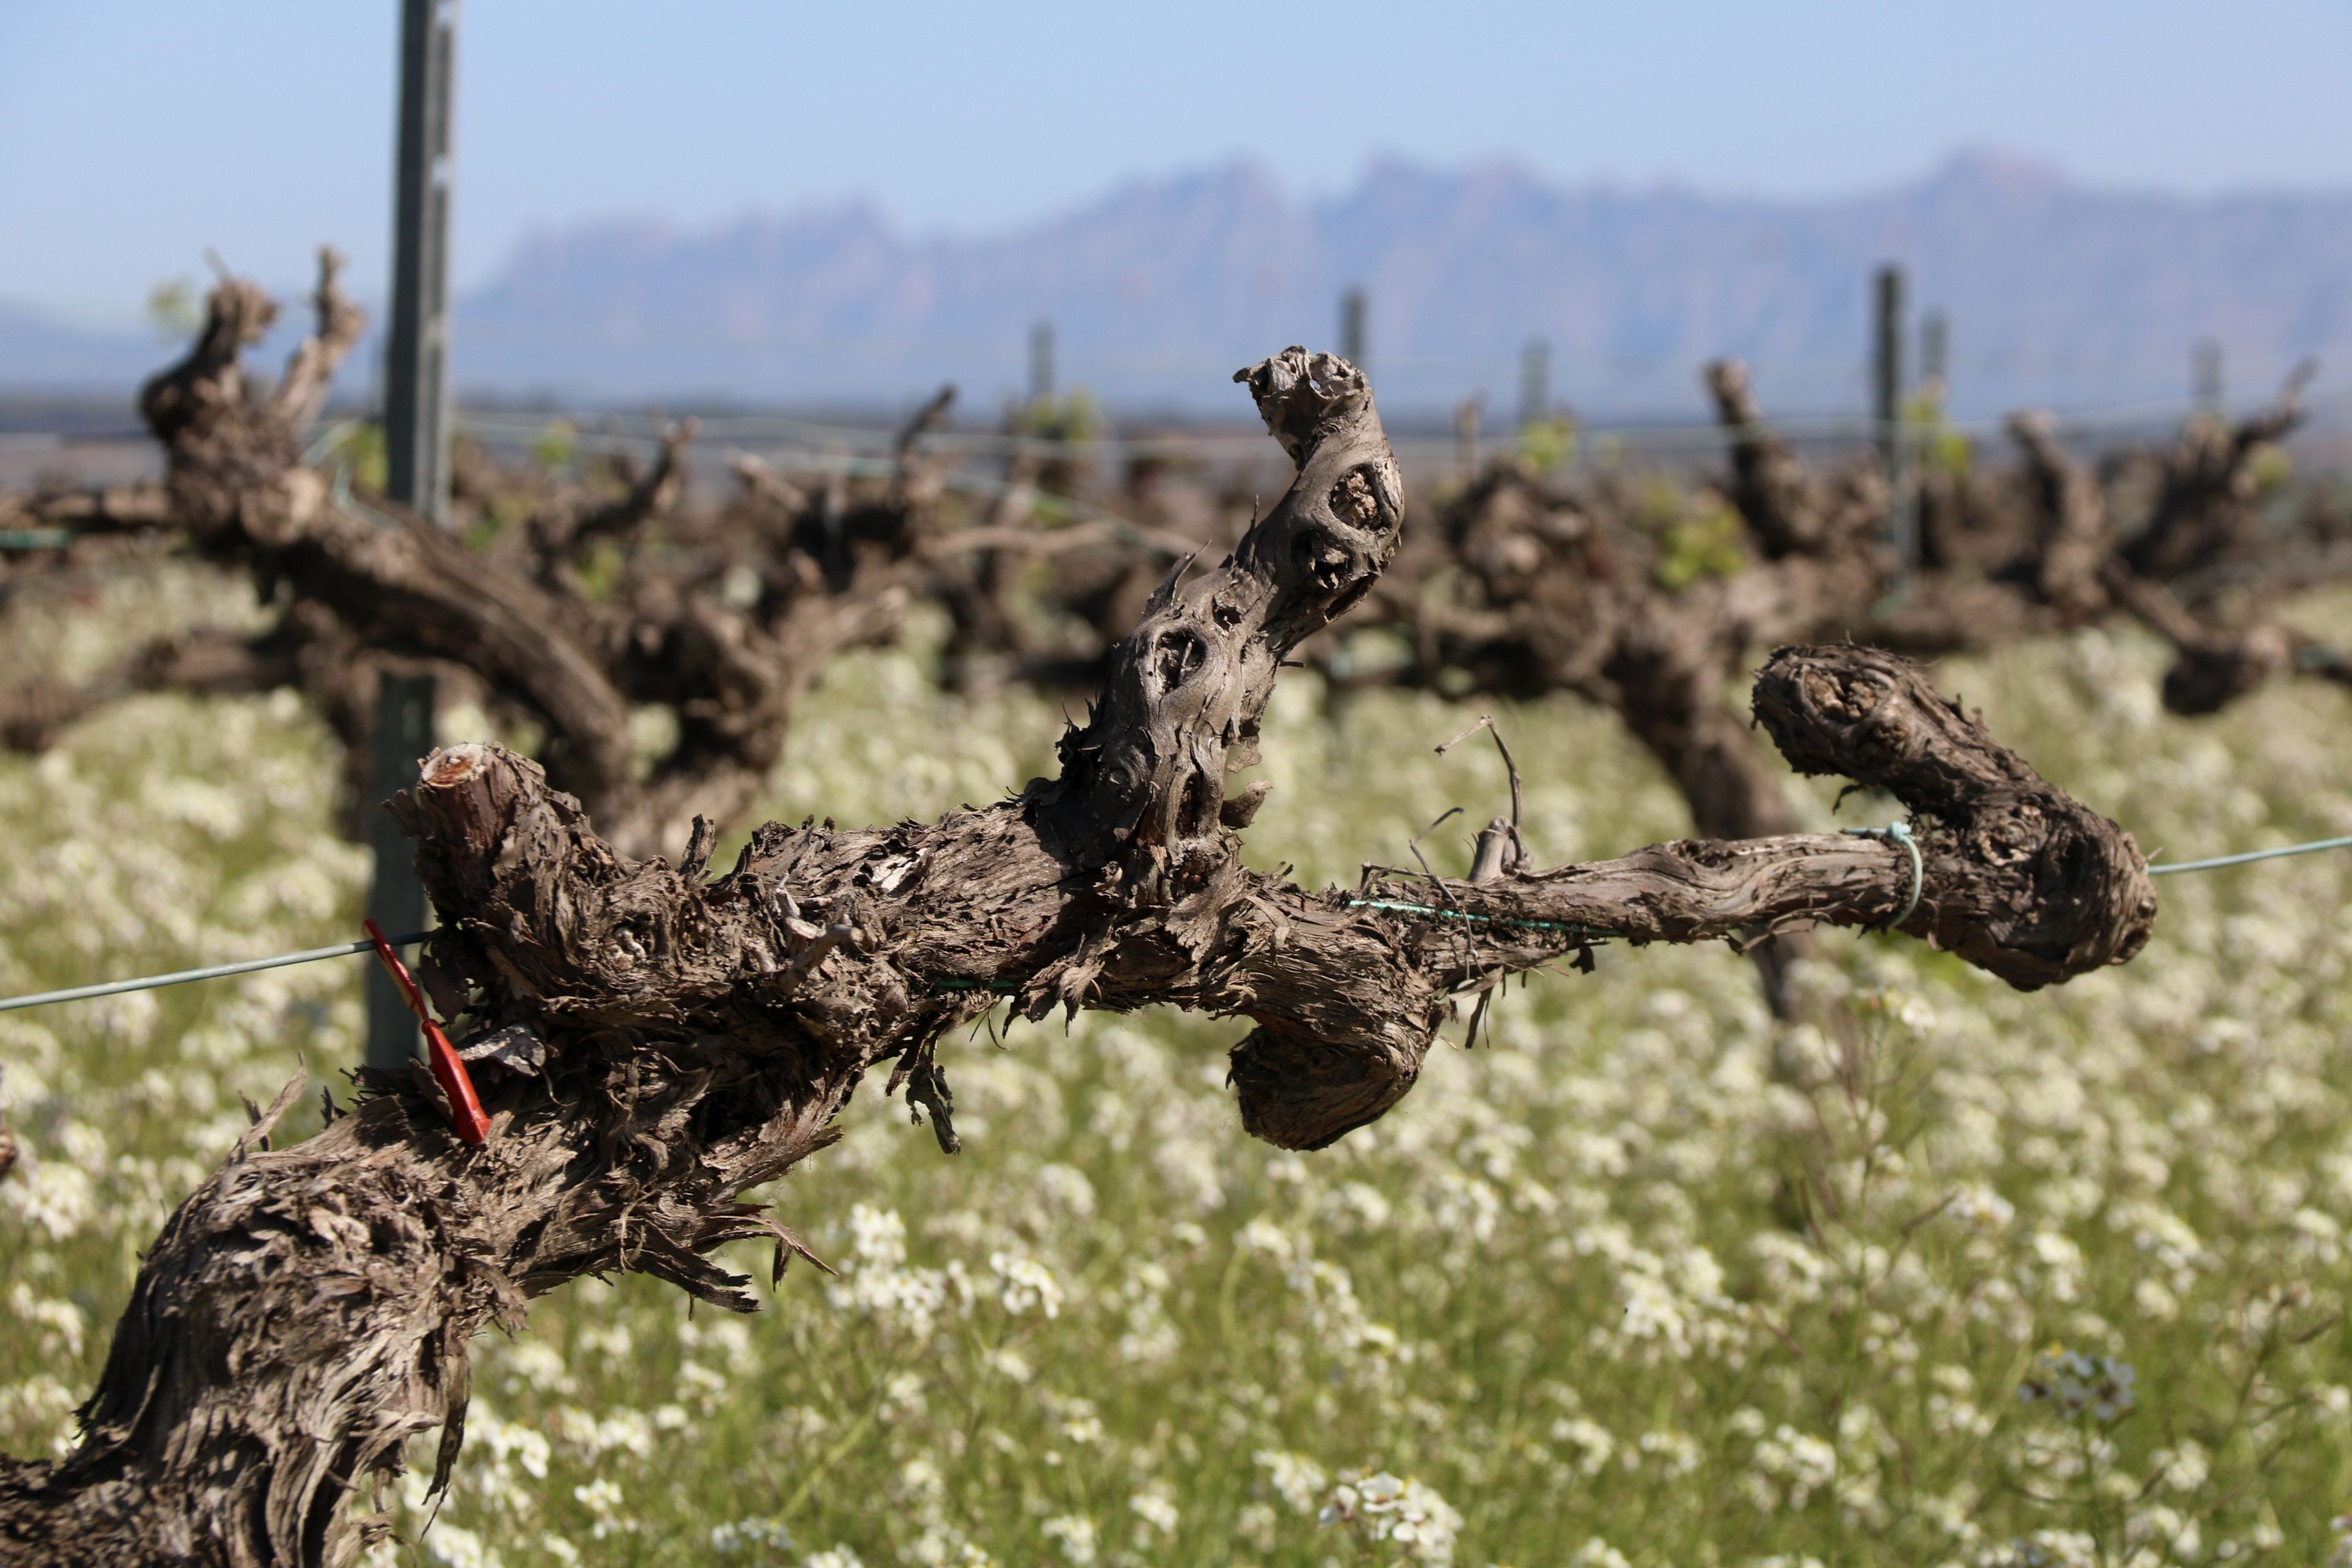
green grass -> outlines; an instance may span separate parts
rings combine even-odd
[[[1286,1155],[1243,1137],[1222,1079],[1235,1026],[1166,1014],[981,1033],[945,1050],[968,1152],[947,1159],[894,1102],[861,1096],[846,1139],[778,1188],[780,1211],[843,1275],[795,1268],[763,1314],[737,1321],[644,1279],[576,1286],[539,1305],[520,1339],[485,1338],[457,1487],[429,1535],[385,1559],[467,1563],[1446,1563],[1707,1564],[2324,1563],[2352,1496],[2352,1342],[2341,1322],[2352,1212],[2352,1066],[2346,1059],[2352,857],[2318,857],[2166,882],[2158,939],[2135,964],[2028,997],[1904,941],[1831,935],[1811,976],[1832,1028],[1777,1028],[1743,963],[1722,951],[1604,951],[1594,975],[1542,975],[1499,1005],[1490,1044],[1442,1050],[1402,1109],[1322,1154]],[[356,962],[0,1018],[0,1096],[29,1156],[0,1190],[0,1447],[37,1454],[65,1442],[146,1238],[301,1057],[320,1079],[355,1053]],[[143,700],[100,714],[47,758],[0,760],[0,993],[333,941],[354,928],[365,858],[331,837],[331,752],[296,704]],[[2340,691],[2281,687],[2200,724],[2159,715],[2156,648],[2088,635],[1937,672],[2045,771],[2177,858],[2352,831],[2352,713]],[[1264,743],[1275,792],[1249,838],[1254,862],[1346,881],[1455,803],[1481,821],[1505,800],[1492,750],[1430,753],[1475,711],[1388,695],[1328,705],[1303,675],[1280,690]],[[1025,694],[974,705],[937,693],[906,655],[844,660],[796,727],[772,813],[878,822],[994,798],[1047,766],[1059,710]],[[1499,712],[1528,778],[1529,839],[1547,861],[1608,854],[1685,830],[1678,802],[1607,716],[1564,702]],[[2131,1408],[2102,1414],[2020,1396],[2058,1347],[2131,1366]]]

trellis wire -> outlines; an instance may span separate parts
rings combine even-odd
[[[373,942],[363,940],[265,958],[0,999],[0,1012],[146,990],[372,952]],[[1349,900],[1349,907],[1569,932],[1591,941],[1603,941],[1616,933],[1572,923],[1449,909],[1394,900]],[[2206,871],[2275,858],[2352,847],[2352,836],[2347,836],[2200,860],[2149,867],[2150,876]],[[1916,858],[1917,850],[1890,829],[1856,830],[1902,844]],[[404,947],[425,940],[428,933],[419,932],[390,939],[394,946]],[[942,988],[962,988],[971,983],[941,982]],[[1918,895],[1915,879],[1914,905]]]
[[[366,939],[299,952],[162,974],[0,999],[0,1012],[139,991],[373,952],[373,941]],[[394,947],[408,946],[423,941],[429,932],[418,932],[389,939]]]
[[[2148,874],[2155,876],[2215,869],[2259,861],[2352,847],[2352,835],[2194,861],[2151,866]]]

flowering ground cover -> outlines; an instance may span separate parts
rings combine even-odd
[[[839,1272],[794,1268],[759,1317],[732,1319],[640,1278],[574,1288],[538,1304],[522,1336],[480,1342],[463,1463],[436,1518],[418,1485],[385,1501],[414,1544],[383,1549],[386,1563],[1033,1563],[2129,1564],[2327,1562],[2352,1497],[2352,1333],[2343,1322],[2352,1209],[2352,855],[2168,879],[2156,942],[2135,964],[2027,997],[1906,941],[1830,935],[1807,977],[1819,1023],[1775,1025],[1742,961],[1723,951],[1603,950],[1595,974],[1543,976],[1499,1002],[1475,1050],[1444,1050],[1398,1111],[1320,1154],[1286,1154],[1244,1138],[1222,1082],[1234,1026],[1166,1014],[982,1030],[944,1050],[967,1152],[949,1159],[872,1085],[843,1141],[776,1191],[780,1212]],[[263,1101],[298,1069],[341,1093],[360,1025],[356,960],[0,1017],[0,1103],[26,1153],[0,1193],[0,1448],[39,1454],[67,1441],[145,1241]],[[367,860],[332,833],[332,751],[298,703],[149,699],[111,706],[44,758],[0,762],[0,994],[312,945],[353,932]],[[2352,831],[2352,708],[2339,690],[2281,684],[2206,722],[2163,716],[2154,647],[2094,633],[1937,671],[2046,774],[2175,859]],[[1254,861],[1346,881],[1456,803],[1482,821],[1506,796],[1491,751],[1430,752],[1474,715],[1423,696],[1327,699],[1302,673],[1278,692],[1264,744],[1275,792],[1248,837]],[[938,692],[912,653],[844,660],[800,720],[772,813],[879,822],[992,797],[1047,766],[1059,709],[1024,692],[973,704]],[[1528,779],[1528,840],[1546,862],[1608,854],[1684,830],[1677,799],[1605,716],[1564,701],[1498,712]],[[15,616],[5,655],[68,665],[156,607],[124,587],[43,627]],[[1806,788],[1819,823],[1885,823],[1886,803]]]

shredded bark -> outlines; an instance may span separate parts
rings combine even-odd
[[[1372,591],[1402,537],[1403,489],[1363,375],[1344,361],[1294,347],[1241,374],[1297,475],[1279,502],[1213,568],[1171,570],[1114,654],[1094,711],[1063,738],[1060,773],[992,806],[889,827],[761,826],[728,873],[708,879],[706,832],[683,865],[623,854],[540,763],[488,743],[442,749],[394,805],[441,919],[425,971],[477,1076],[494,1131],[478,1147],[457,1141],[425,1082],[375,1078],[356,1111],[289,1150],[263,1145],[293,1086],[169,1222],[147,1254],[72,1455],[0,1468],[0,1563],[348,1564],[386,1522],[355,1512],[355,1492],[398,1468],[408,1438],[439,1426],[439,1481],[461,1447],[470,1338],[488,1325],[518,1326],[531,1299],[584,1274],[638,1270],[736,1311],[757,1302],[711,1251],[730,1240],[769,1239],[777,1274],[808,1248],[749,1194],[823,1147],[864,1075],[884,1065],[953,1150],[952,1098],[938,1047],[949,1030],[1005,1000],[1022,1015],[1171,1005],[1247,1021],[1231,1071],[1247,1130],[1286,1149],[1318,1149],[1390,1110],[1411,1088],[1457,998],[1610,941],[1691,942],[1814,924],[1879,925],[1903,910],[1914,872],[1900,846],[1836,835],[1680,841],[1550,872],[1499,864],[1476,881],[1370,877],[1358,889],[1312,891],[1244,867],[1225,777],[1247,759],[1286,656]],[[1925,848],[1922,896],[1903,928],[2027,989],[2131,957],[2156,913],[2145,863],[2127,834],[2046,783],[1890,655],[1834,646],[1781,649],[1759,677],[1755,711],[1794,763],[1891,791],[1913,812]]]

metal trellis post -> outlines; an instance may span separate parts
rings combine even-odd
[[[1948,399],[1949,388],[1949,322],[1948,314],[1942,309],[1934,309],[1926,313],[1921,329],[1921,383],[1924,394],[1931,398],[1939,411]]]
[[[1524,346],[1521,360],[1519,426],[1523,431],[1549,418],[1550,399],[1550,352],[1549,342],[1541,336],[1529,339]]]
[[[1340,327],[1341,356],[1360,369],[1364,368],[1367,351],[1367,294],[1360,286],[1347,290],[1342,299]]]
[[[403,0],[394,213],[394,258],[383,414],[389,499],[439,523],[448,513],[451,415],[447,374],[449,321],[447,285],[457,0]],[[374,804],[412,784],[417,762],[432,745],[436,692],[431,674],[381,676],[369,777],[371,837],[376,869],[368,911],[383,928],[403,932],[424,928],[425,898],[415,872],[412,847]],[[367,973],[368,1065],[395,1070],[417,1056],[417,1021],[390,974],[373,965]]]
[[[2210,338],[2200,340],[2195,346],[2192,374],[2194,402],[2200,411],[2217,417],[2221,414],[2224,403],[2223,356],[2221,342]]]
[[[1877,440],[1889,490],[1889,542],[1904,567],[1918,564],[1917,518],[1906,480],[1906,447],[1902,427],[1905,386],[1903,360],[1906,274],[1902,266],[1889,263],[1879,268],[1874,279],[1874,409]]]
[[[1038,320],[1031,328],[1029,344],[1029,405],[1034,409],[1043,409],[1054,395],[1055,382],[1055,333],[1051,321]]]

